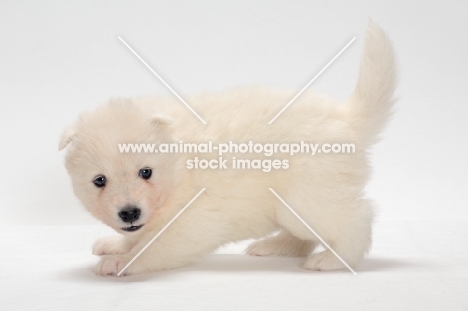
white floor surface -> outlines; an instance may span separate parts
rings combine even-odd
[[[359,267],[355,276],[348,271],[332,272],[313,272],[300,269],[301,258],[260,258],[240,255],[247,242],[230,245],[192,266],[176,270],[128,277],[101,277],[93,275],[92,268],[98,259],[91,254],[90,248],[94,239],[109,233],[103,226],[7,226],[0,238],[0,247],[2,251],[0,293],[3,310],[224,310],[468,310],[468,247],[466,241],[468,221],[440,222],[394,222],[376,223],[375,230],[375,242],[372,252]]]

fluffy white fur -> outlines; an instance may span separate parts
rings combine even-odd
[[[371,22],[367,31],[364,53],[356,89],[351,97],[343,103],[308,92],[304,93],[271,125],[266,124],[295,95],[296,91],[281,91],[258,87],[240,88],[224,92],[196,95],[185,99],[209,124],[204,125],[176,99],[171,97],[124,99],[112,100],[94,111],[83,114],[76,123],[64,132],[59,149],[69,145],[65,163],[73,184],[74,192],[89,212],[123,236],[97,240],[92,251],[102,257],[96,268],[96,274],[113,275],[120,271],[202,187],[206,190],[124,273],[135,274],[184,266],[228,242],[266,237],[278,231],[277,235],[253,243],[246,251],[249,255],[270,256],[305,256],[304,268],[315,270],[343,269],[342,263],[328,250],[317,253],[312,252],[318,244],[316,237],[267,189],[272,187],[351,266],[355,266],[370,249],[373,214],[372,204],[364,195],[364,188],[370,172],[366,150],[377,141],[379,133],[391,115],[396,77],[393,50],[387,37],[381,29]],[[356,144],[356,154],[319,154],[313,157],[309,155],[277,155],[273,157],[290,160],[290,167],[265,173],[260,170],[187,170],[185,161],[189,158],[217,158],[218,155],[119,153],[118,143],[205,142],[210,140],[217,141],[291,143],[301,141],[320,143],[346,142]],[[124,224],[118,216],[119,209],[130,203],[141,208],[142,214],[137,223],[145,225],[134,233],[122,231]],[[108,182],[104,188],[96,188],[91,181],[98,174],[106,175]],[[153,169],[153,176],[147,181],[139,177],[139,170],[145,166]],[[255,153],[241,158],[267,158]],[[226,158],[240,155],[226,154]]]

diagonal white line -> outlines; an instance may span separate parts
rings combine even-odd
[[[337,254],[329,245],[329,244],[324,241],[315,231],[315,230],[310,227],[288,204],[271,188],[268,189],[288,208],[314,235],[319,239],[321,243],[335,255],[354,275],[358,275],[357,274],[342,258],[342,257]]]
[[[186,102],[183,98],[179,96],[171,86],[167,84],[165,80],[151,68],[133,48],[129,46],[127,42],[122,38],[119,36],[118,38],[135,56],[153,73],[170,91],[188,108],[202,123],[206,125],[208,123],[202,118],[201,118],[199,114],[194,111],[192,107],[188,104]]]
[[[190,206],[206,189],[207,188],[203,188],[203,189],[199,191],[199,193],[186,204],[186,206],[181,209],[159,232],[159,233],[148,242],[134,257],[120,272],[118,272],[117,276],[120,276],[137,258],[155,241],[172,223]]]
[[[277,113],[275,117],[268,122],[268,125],[272,124],[296,99],[318,78],[342,53],[353,43],[356,38],[357,37],[353,37],[323,68],[313,77],[313,79],[304,86],[297,95],[288,102],[285,107],[284,107]]]

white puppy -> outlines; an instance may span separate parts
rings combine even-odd
[[[75,194],[90,213],[120,233],[121,237],[106,238],[95,243],[93,252],[101,257],[95,273],[103,275],[117,274],[202,188],[207,188],[168,229],[126,269],[125,274],[135,274],[183,266],[229,242],[253,238],[264,238],[278,231],[277,235],[253,243],[247,250],[247,254],[263,256],[307,256],[303,267],[314,270],[333,270],[345,267],[329,250],[313,253],[319,241],[268,189],[273,188],[350,266],[355,266],[370,248],[373,213],[372,203],[364,197],[364,188],[370,172],[366,150],[377,141],[379,133],[391,115],[396,78],[395,63],[392,47],[387,37],[380,28],[371,22],[368,29],[357,86],[351,97],[343,103],[307,92],[303,94],[271,124],[267,124],[296,93],[263,88],[240,88],[225,92],[196,95],[185,99],[209,124],[204,125],[176,99],[169,97],[112,100],[94,111],[83,114],[75,124],[65,131],[59,145],[60,150],[69,145],[65,165],[71,177]],[[188,143],[222,142],[289,143],[302,141],[312,143],[355,143],[355,154],[277,154],[271,157],[261,154],[226,154],[222,157],[229,160],[225,169],[187,169],[187,159],[219,159],[217,154],[120,153],[118,145],[125,143],[149,143],[157,145],[181,141]],[[232,169],[232,157],[254,160],[277,159],[288,164],[264,173],[261,169]]]

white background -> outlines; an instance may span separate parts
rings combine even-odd
[[[380,205],[378,223],[396,223],[395,234],[400,225],[427,222],[427,232],[421,238],[436,245],[441,237],[438,226],[468,220],[467,174],[468,128],[468,59],[468,2],[464,1],[208,1],[74,1],[0,1],[0,134],[1,140],[0,183],[1,207],[4,226],[61,226],[99,224],[87,214],[74,197],[63,164],[63,153],[57,152],[57,143],[62,130],[82,112],[96,107],[110,97],[125,97],[149,94],[166,94],[170,92],[116,39],[120,34],[180,94],[203,91],[220,90],[242,85],[260,84],[284,88],[302,88],[354,35],[358,39],[313,85],[318,91],[343,99],[351,93],[356,80],[366,25],[369,16],[387,31],[393,42],[399,59],[400,74],[399,99],[395,115],[381,142],[373,150],[374,174],[367,191]],[[34,233],[27,241],[39,246],[44,240],[35,240]]]

